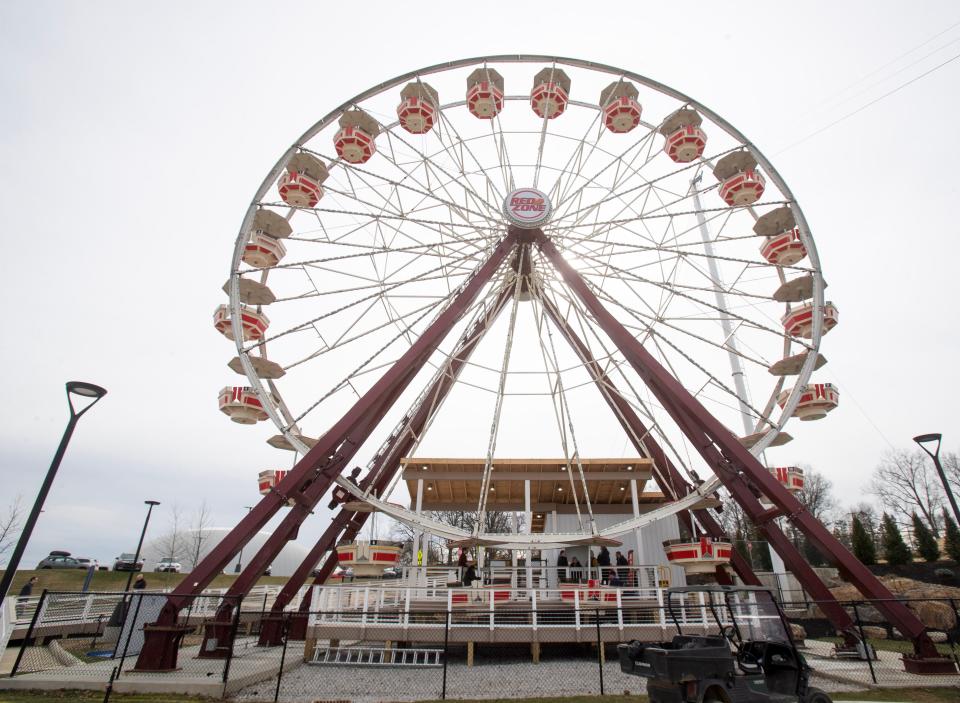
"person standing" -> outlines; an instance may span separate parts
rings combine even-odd
[[[620,551],[616,551],[616,563],[619,568],[617,570],[618,581],[621,586],[628,586],[629,563],[626,557]]]
[[[134,583],[132,587],[135,590],[142,590],[146,588],[147,584],[144,575],[141,573],[136,576]]]
[[[571,576],[573,580],[578,583],[582,581],[583,572],[582,571],[582,566],[577,556],[573,556],[570,562],[570,566]]]
[[[38,582],[38,577],[33,576],[24,584],[19,593],[18,597],[24,600],[31,597],[33,588]]]
[[[468,564],[466,549],[462,548],[461,547],[458,562],[458,575],[462,582],[465,576],[466,569]]]
[[[611,559],[609,551],[605,545],[602,545],[597,558],[597,564],[600,569],[600,577],[601,583],[606,583],[610,577],[610,571]]]
[[[567,579],[567,571],[568,561],[564,550],[560,550],[556,564],[558,572],[558,580],[564,583]]]

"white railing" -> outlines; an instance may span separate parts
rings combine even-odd
[[[445,627],[448,619],[450,628],[521,628],[532,629],[597,627],[622,629],[630,625],[650,625],[664,628],[674,627],[674,621],[665,604],[665,590],[660,588],[625,588],[571,583],[552,589],[518,589],[496,585],[445,588],[436,592],[405,584],[392,587],[351,586],[317,587],[316,606],[311,606],[310,625],[359,625],[365,627],[408,625]],[[672,609],[681,625],[714,627],[716,623],[702,592],[673,596]],[[718,613],[724,621],[726,614]]]
[[[57,593],[48,594],[37,622],[37,626],[74,624],[81,625],[107,619],[111,616],[123,592]],[[228,589],[219,589],[207,589],[200,596],[194,597],[181,612],[182,617],[213,617]],[[25,598],[7,598],[7,607],[11,608],[11,628],[18,629],[29,627],[42,597],[37,596]],[[243,598],[241,612],[270,611],[280,591],[281,586],[256,586]],[[303,586],[284,610],[297,610],[308,586]],[[167,594],[172,589],[134,591],[128,593],[135,594]]]
[[[528,588],[543,589],[556,588],[566,583],[587,583],[594,580],[622,587],[657,587],[664,578],[670,579],[670,567],[654,565],[624,566],[591,566],[565,567],[532,565],[524,566],[486,567],[477,571],[477,578],[487,584],[509,585],[513,588]],[[416,585],[446,586],[461,582],[467,569],[454,565],[421,566],[402,566],[400,579],[382,579],[383,584],[400,583]],[[345,580],[344,585],[352,582]],[[353,581],[354,586],[360,582]],[[365,580],[364,584],[372,583]]]

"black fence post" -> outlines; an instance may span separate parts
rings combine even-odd
[[[874,684],[878,684],[873,665],[871,653],[871,648],[865,636],[861,620],[859,615],[858,602],[854,601],[852,604],[855,617],[855,621],[859,632],[864,653],[867,660],[872,680]]]
[[[447,678],[448,652],[450,619],[450,613],[448,609],[445,613],[445,629],[444,642],[443,663],[442,684],[441,699],[446,700]]]
[[[15,676],[20,665],[26,649],[29,644],[30,639],[48,594],[48,590],[44,589],[38,602],[33,615],[31,621],[10,675],[11,677]],[[16,605],[14,605],[14,615],[16,615]]]
[[[236,606],[230,633],[230,645],[224,667],[222,680],[225,685],[227,683],[230,669],[236,646],[236,641],[242,607],[243,597],[241,596],[237,598]]]
[[[283,645],[277,679],[274,698],[274,703],[277,703],[279,696],[284,669],[285,659],[289,637],[289,626],[290,616],[288,613],[284,618],[282,628]]]
[[[595,618],[597,638],[597,655],[599,672],[600,694],[601,696],[605,695],[604,690],[603,664],[604,656],[603,642],[601,637],[600,618],[600,609],[595,609]]]
[[[113,689],[113,684],[118,672],[117,667],[113,667],[113,668],[105,689],[105,694],[103,699],[103,703],[108,703],[110,699]]]
[[[94,651],[96,644],[97,640],[101,633],[101,629],[103,618],[103,614],[98,615],[97,622],[97,626],[90,644],[90,649]]]

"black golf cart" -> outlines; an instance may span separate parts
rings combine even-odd
[[[675,588],[667,590],[666,608],[679,633],[670,642],[644,643],[637,641],[618,645],[621,671],[648,679],[647,692],[651,703],[830,703],[832,699],[824,692],[808,685],[810,668],[794,643],[784,615],[768,590],[758,587],[712,585]],[[718,635],[684,635],[682,624],[715,622]]]

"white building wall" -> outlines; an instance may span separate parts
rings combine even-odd
[[[612,564],[616,551],[622,551],[626,557],[631,549],[635,553],[634,565],[666,565],[667,561],[663,546],[663,541],[680,538],[679,524],[676,516],[669,516],[645,525],[640,531],[640,543],[639,547],[633,530],[615,538],[623,543],[621,547],[609,548]],[[558,527],[557,532],[576,532],[581,531],[576,514],[563,514],[557,516]],[[575,555],[584,566],[589,563],[588,548],[595,554],[599,552],[599,547],[570,547],[565,550],[568,561]],[[597,514],[595,518],[599,529],[604,529],[629,519],[630,515]],[[677,586],[686,584],[683,568],[671,567],[671,584]],[[546,556],[551,566],[556,564],[556,555],[552,553]],[[641,506],[641,513],[645,512],[645,506]],[[588,518],[584,516],[585,525]]]

